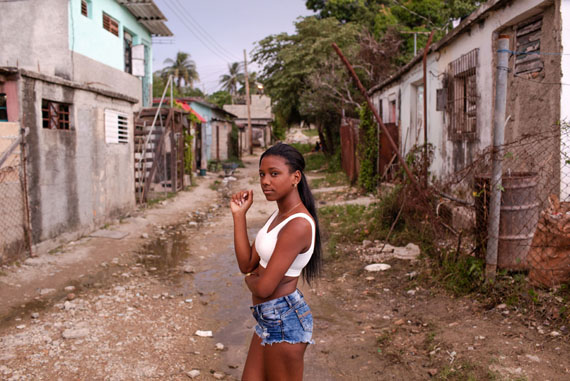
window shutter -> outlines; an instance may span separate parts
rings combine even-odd
[[[105,141],[110,144],[115,143],[128,143],[128,116],[126,113],[122,113],[112,110],[105,110]]]
[[[134,76],[145,77],[145,45],[142,44],[138,45],[134,45],[132,48],[132,73]]]
[[[110,16],[105,13],[103,13],[103,28],[116,36],[119,36],[119,33],[118,22],[115,20]]]
[[[540,46],[542,34],[542,14],[540,15],[525,21],[517,26],[516,37],[516,51],[521,53],[516,56],[515,63],[515,75],[524,74],[529,74],[539,72],[544,69],[544,64],[540,54]]]

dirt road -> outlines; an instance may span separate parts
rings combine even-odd
[[[250,297],[234,259],[231,216],[224,195],[231,189],[258,188],[256,156],[244,159],[246,166],[235,174],[237,180],[226,189],[219,178],[201,179],[199,186],[155,208],[111,226],[109,230],[131,233],[123,239],[87,237],[22,265],[4,269],[0,279],[0,311],[4,320],[0,329],[0,380],[138,380],[239,379],[254,321],[249,312]],[[345,245],[339,258],[326,260],[324,278],[312,286],[300,285],[315,315],[315,344],[307,350],[305,380],[416,380],[433,379],[557,380],[570,379],[569,344],[565,333],[539,322],[528,322],[523,312],[501,306],[490,310],[468,298],[457,299],[416,279],[427,271],[423,263],[393,259],[386,261],[393,267],[385,272],[367,273],[358,253],[362,248]],[[251,238],[275,208],[257,192],[248,217]]]

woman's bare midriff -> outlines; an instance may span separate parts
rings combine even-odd
[[[252,294],[252,299],[253,305],[255,305],[287,295],[293,293],[296,289],[298,281],[298,277],[294,277],[284,276],[275,290],[273,294],[266,298],[259,298]],[[255,271],[254,272],[258,273],[260,277],[266,269],[259,265]]]

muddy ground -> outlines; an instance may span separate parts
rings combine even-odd
[[[234,174],[237,180],[226,185],[216,176],[200,180],[197,186],[150,210],[142,211],[108,228],[112,231],[128,232],[129,236],[119,239],[86,237],[21,264],[3,268],[0,278],[0,380],[136,380],[239,379],[254,323],[249,311],[250,297],[233,257],[232,222],[225,197],[230,190],[249,188],[257,189],[257,157],[246,157],[245,167]],[[489,309],[475,299],[453,297],[422,279],[429,279],[429,268],[424,261],[385,260],[392,266],[389,270],[373,273],[365,271],[361,246],[342,245],[338,258],[326,260],[323,279],[310,286],[302,283],[301,288],[313,310],[315,319],[314,346],[309,346],[306,357],[305,380],[405,380],[447,379],[498,380],[570,380],[570,347],[567,334],[506,306]],[[266,202],[258,190],[248,216],[250,237],[261,227],[275,206]],[[320,198],[328,205],[342,202],[334,195]],[[212,332],[212,337],[203,337],[196,334],[198,330]]]

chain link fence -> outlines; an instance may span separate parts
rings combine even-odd
[[[529,270],[529,277],[534,283],[550,287],[559,285],[570,279],[570,127],[564,123],[560,125],[550,126],[531,134],[527,134],[505,144],[496,150],[499,163],[502,165],[502,176],[493,178],[493,151],[492,147],[481,153],[468,167],[452,176],[445,182],[437,187],[442,193],[454,190],[455,194],[463,195],[467,216],[471,212],[475,220],[474,238],[476,255],[485,258],[489,235],[491,194],[497,189],[500,196],[500,212],[498,218],[498,237],[497,268],[508,270]]]
[[[22,155],[20,141],[20,136],[0,136],[0,255],[0,263],[4,263],[17,258],[30,249],[27,237],[29,224],[28,220],[26,204],[27,200],[26,196],[25,171]]]

